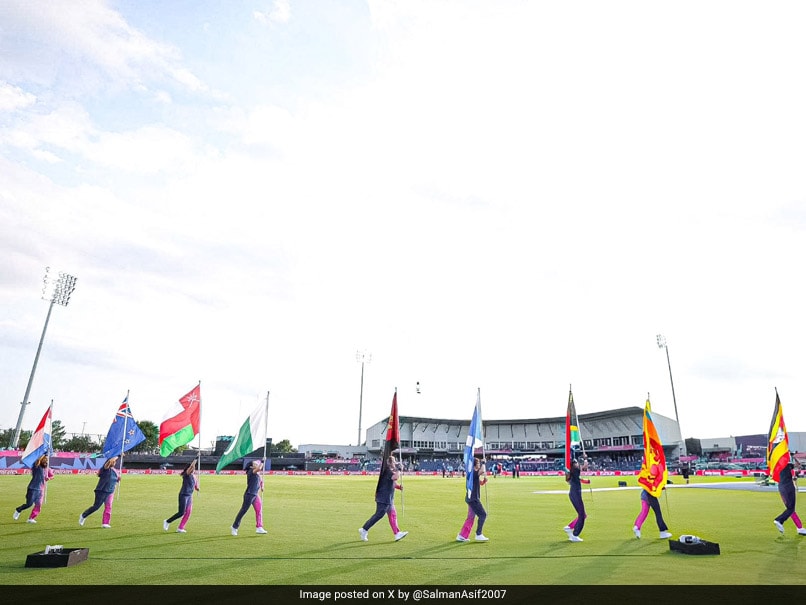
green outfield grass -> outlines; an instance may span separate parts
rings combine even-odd
[[[787,522],[785,536],[780,536],[771,521],[784,508],[777,493],[671,487],[662,499],[664,515],[675,538],[686,532],[720,544],[721,556],[693,556],[670,552],[667,540],[660,540],[652,512],[644,525],[642,541],[634,538],[631,529],[640,507],[638,490],[584,491],[588,517],[581,543],[570,543],[561,528],[574,517],[562,477],[491,478],[484,498],[489,516],[484,532],[490,543],[458,543],[454,541],[466,514],[463,479],[405,476],[404,500],[396,499],[401,529],[411,532],[404,540],[395,543],[385,518],[370,531],[369,542],[360,542],[357,530],[374,511],[373,495],[377,477],[314,476],[267,476],[264,515],[268,536],[254,534],[254,513],[247,513],[237,537],[230,536],[230,525],[240,505],[245,482],[244,476],[202,476],[187,534],[163,531],[161,522],[175,511],[180,480],[177,476],[125,475],[114,509],[111,529],[101,529],[101,510],[88,518],[84,528],[77,524],[79,513],[92,503],[95,475],[59,475],[49,483],[48,498],[36,525],[25,523],[28,511],[17,521],[12,520],[13,508],[23,502],[29,476],[0,476],[0,584],[262,584],[707,584],[806,584],[806,537],[797,536],[792,522]],[[90,548],[89,560],[73,567],[49,570],[24,568],[26,557],[50,544]],[[617,477],[593,477],[592,488],[616,488]],[[696,483],[721,480],[694,478]],[[534,492],[561,489],[559,494]],[[634,478],[627,478],[628,486],[637,486]]]

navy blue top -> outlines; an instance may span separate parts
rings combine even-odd
[[[188,496],[192,495],[196,485],[195,478],[193,474],[182,474],[182,486],[180,490],[179,495]]]
[[[473,469],[472,474],[472,488],[470,497],[466,500],[469,502],[480,502],[480,486],[479,471]]]
[[[99,480],[94,491],[101,493],[114,493],[116,485],[119,479],[118,475],[113,467],[106,469],[101,469],[99,472]]]
[[[394,499],[394,488],[393,469],[387,465],[384,465],[375,493],[375,500],[377,503],[392,504]]]
[[[261,478],[259,473],[255,473],[251,465],[246,468],[247,487],[244,495],[249,495],[258,496],[261,485]]]
[[[43,466],[35,466],[31,469],[32,477],[27,488],[28,490],[37,491],[41,491],[44,489],[46,470]]]
[[[577,493],[581,494],[581,472],[580,468],[576,467],[575,469],[573,466],[569,472],[569,477],[568,481],[570,486],[570,493]]]
[[[790,462],[780,471],[778,486],[779,490],[783,490],[788,489],[794,486],[793,477],[794,465]]]

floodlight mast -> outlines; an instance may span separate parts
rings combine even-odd
[[[675,394],[670,361],[668,346],[665,338],[662,334],[658,334],[656,337],[658,347],[666,350],[667,364],[669,372],[675,415],[678,427],[681,433],[682,455],[686,456],[686,448],[685,439],[682,435],[682,429],[680,429],[680,425],[678,411]]]
[[[53,307],[56,304],[66,307],[74,290],[77,279],[76,277],[59,271],[58,276],[54,283],[49,277],[50,267],[46,267],[43,283],[42,299],[50,302],[45,322],[29,378],[11,445],[11,449],[17,449],[26,407],[30,402],[28,401],[36,370]]]
[[[356,359],[361,365],[361,374],[360,391],[359,408],[358,437],[357,446],[361,445],[362,420],[363,400],[364,369],[365,365],[371,362],[371,355],[365,351],[356,351]]]

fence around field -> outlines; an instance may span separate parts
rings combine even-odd
[[[269,476],[377,476],[379,472],[367,471],[348,471],[270,470],[263,473]],[[691,476],[757,477],[767,474],[759,470],[701,470],[691,473]],[[181,473],[181,469],[128,469],[124,467],[123,474],[130,475],[173,475]],[[640,471],[595,471],[593,472],[583,472],[582,476],[593,477],[624,477],[637,476]],[[98,471],[94,469],[55,469],[54,473],[60,475],[94,475]],[[520,471],[520,477],[563,476],[565,472],[528,472]],[[217,473],[213,470],[196,470],[196,474],[209,475],[235,475],[243,472],[235,470],[225,470]],[[28,468],[17,468],[13,469],[0,469],[0,475],[24,475],[30,472]],[[442,478],[442,473],[434,471],[428,472],[414,471],[406,473],[407,476],[437,477]],[[447,479],[464,478],[461,474],[456,473]],[[511,477],[512,473],[504,472],[498,477]],[[670,476],[683,476],[679,473],[673,472]]]

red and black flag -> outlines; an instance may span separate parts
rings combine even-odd
[[[400,432],[396,390],[393,399],[392,406],[386,430],[386,435],[382,452],[382,457],[379,480],[388,464],[388,457],[400,448]]]

